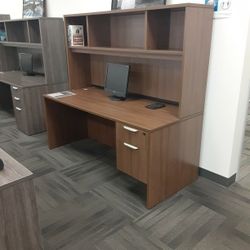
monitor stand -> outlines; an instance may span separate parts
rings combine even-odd
[[[113,101],[123,101],[127,98],[121,97],[113,96],[109,96],[109,98]]]

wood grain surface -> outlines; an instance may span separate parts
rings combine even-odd
[[[104,90],[93,87],[89,87],[87,91],[82,89],[73,91],[77,95],[57,99],[45,96],[46,99],[50,99],[54,102],[62,104],[61,107],[66,106],[70,107],[110,120],[122,122],[145,130],[146,131],[152,131],[171,124],[175,123],[179,120],[176,115],[178,111],[178,107],[174,105],[168,105],[164,108],[157,110],[150,110],[144,107],[152,101],[140,98],[128,99],[124,101],[116,102],[112,101],[105,93]],[[47,105],[47,111],[49,108]],[[48,123],[50,118],[48,117]]]
[[[213,10],[209,9],[205,9],[187,8],[186,11],[185,28],[184,45],[183,68],[183,72],[182,95],[180,105],[180,110],[179,117],[186,117],[196,113],[203,112],[205,99],[207,79],[209,58],[210,54],[211,39],[212,29],[212,24]]]
[[[14,159],[1,149],[0,150],[0,159],[2,159],[5,165],[4,170],[0,171],[0,189],[2,189],[7,187],[10,185],[15,185],[17,181],[18,182],[26,180],[26,178],[29,178],[33,176],[32,172],[27,169],[21,164]]]
[[[41,238],[41,233],[38,221],[38,214],[34,187],[32,179],[27,181],[22,182],[1,191],[0,200],[0,218],[0,225],[2,226],[1,230],[0,249],[7,250],[17,249],[20,250],[42,250],[43,248]]]
[[[200,150],[203,116],[200,115],[190,119],[182,121],[178,123],[160,130],[153,132],[150,137],[149,163],[147,193],[147,207],[150,208],[168,197],[169,197],[184,187],[195,181],[198,177],[198,170],[200,154]]]
[[[19,71],[7,71],[5,72],[0,72],[0,82],[2,82],[6,83],[10,85],[14,85],[20,87],[32,87],[36,86],[45,85],[45,78],[43,75],[29,76],[24,75],[23,72]]]

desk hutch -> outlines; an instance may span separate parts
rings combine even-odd
[[[29,135],[41,132],[45,130],[44,110],[43,99],[43,94],[60,90],[67,88],[67,67],[65,45],[63,31],[63,20],[60,18],[35,18],[37,19],[4,20],[0,21],[0,29],[6,31],[6,41],[0,41],[0,106],[4,106],[4,108],[9,108],[14,107],[15,114],[18,128],[23,132]],[[19,70],[18,52],[31,53],[33,56],[33,65],[34,71],[38,74],[35,76],[25,76]]]
[[[65,31],[70,24],[84,25],[86,46],[67,47],[69,83],[72,90],[77,95],[56,99],[46,96],[45,100],[46,106],[49,146],[53,148],[83,138],[93,138],[116,149],[117,163],[117,168],[147,185],[147,197],[146,206],[150,208],[197,179],[199,161],[204,104],[209,58],[212,28],[213,10],[210,6],[191,4],[181,4],[143,9],[117,10],[105,12],[70,15],[65,16]],[[102,88],[105,81],[106,62],[130,64],[131,68],[129,87],[129,92],[140,96],[129,97],[125,102],[113,102],[104,93]],[[151,102],[153,98],[165,100],[168,104],[164,109],[154,110],[145,109],[145,105]]]

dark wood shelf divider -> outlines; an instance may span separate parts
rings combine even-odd
[[[113,56],[130,57],[142,58],[157,59],[178,60],[182,60],[182,51],[160,50],[155,50],[135,49],[114,48],[100,47],[71,46],[70,48],[73,53],[80,53],[84,54],[101,55]]]

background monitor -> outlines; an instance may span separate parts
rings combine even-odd
[[[33,68],[33,55],[29,53],[19,53],[19,62],[20,70],[26,75],[34,75]]]
[[[126,98],[127,94],[128,83],[129,77],[129,65],[126,65],[109,63],[107,65],[107,69],[105,85],[105,91],[112,94],[112,99],[119,99],[121,100]]]

